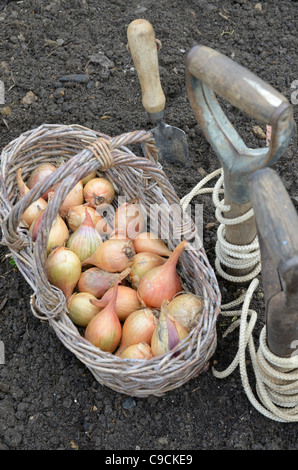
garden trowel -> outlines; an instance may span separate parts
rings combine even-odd
[[[189,166],[190,162],[187,138],[185,132],[176,127],[166,124],[163,120],[166,99],[161,85],[160,78],[157,52],[158,52],[154,31],[152,26],[147,20],[141,19],[136,19],[129,24],[127,31],[128,45],[129,51],[133,59],[140,83],[142,92],[142,103],[144,108],[147,112],[151,122],[157,123],[157,126],[151,130],[159,155],[159,162],[178,163],[184,166]]]

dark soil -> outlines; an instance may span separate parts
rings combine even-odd
[[[151,129],[142,105],[140,88],[131,57],[126,48],[126,30],[132,20],[141,17],[150,21],[162,46],[159,57],[161,79],[167,102],[164,121],[183,129],[187,134],[192,161],[192,172],[176,166],[163,166],[180,197],[188,193],[202,177],[221,165],[197,124],[188,99],[185,81],[185,57],[195,44],[200,43],[220,51],[247,68],[274,87],[290,100],[294,91],[291,85],[298,78],[297,55],[297,2],[293,0],[261,1],[261,12],[255,1],[243,0],[161,0],[157,2],[150,0],[129,1],[125,0],[26,0],[10,2],[0,13],[0,77],[6,87],[6,106],[11,107],[11,115],[0,114],[0,142],[1,148],[27,130],[45,123],[77,123],[113,136],[137,129]],[[32,315],[29,304],[30,288],[18,270],[10,264],[6,247],[0,248],[0,303],[8,298],[0,313],[0,337],[5,346],[5,364],[0,366],[0,449],[35,450],[79,449],[84,450],[176,450],[292,450],[297,449],[297,424],[276,422],[267,418],[255,409],[244,392],[238,368],[226,379],[220,380],[213,377],[211,369],[179,388],[162,397],[134,398],[117,393],[97,383],[92,375],[78,359],[64,347],[49,326]],[[278,172],[294,203],[297,199],[297,149],[295,136],[282,158],[272,167]],[[218,347],[214,357],[218,369],[224,369],[232,360],[237,351],[238,331],[223,340],[222,333],[229,323],[226,318],[218,317]],[[248,146],[255,147],[264,146],[264,141],[257,138],[252,129],[255,123],[245,114],[226,104],[225,110]],[[217,223],[208,229],[205,224],[215,221],[214,209],[208,195],[199,200],[204,202],[204,246],[213,265]],[[264,323],[264,301],[261,285],[251,305],[260,314],[254,336],[257,348],[260,329]],[[239,287],[219,279],[224,303],[238,296]],[[100,51],[115,63],[108,71],[99,64],[90,62],[90,55]],[[87,83],[59,83],[59,78],[69,74],[86,74],[90,77]],[[21,100],[31,90],[38,98],[32,105],[21,104]],[[248,363],[249,378],[254,389],[254,376]],[[298,107],[294,105],[296,120]]]

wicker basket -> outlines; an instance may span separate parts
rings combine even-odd
[[[3,149],[1,156],[0,192],[1,204],[0,211],[2,231],[2,244],[7,246],[15,261],[18,268],[33,290],[30,301],[33,314],[42,320],[47,320],[61,341],[92,373],[99,383],[126,395],[144,397],[151,395],[159,396],[182,385],[208,368],[210,358],[214,354],[217,342],[216,322],[220,309],[221,298],[215,274],[209,263],[194,223],[189,219],[179,227],[175,226],[171,209],[172,205],[178,205],[185,220],[178,198],[156,158],[157,152],[151,132],[136,131],[113,138],[78,125],[45,125],[22,134]],[[182,238],[190,240],[190,247],[182,253],[177,267],[184,288],[204,297],[205,307],[199,323],[184,341],[187,346],[180,355],[176,353],[177,348],[161,357],[155,357],[149,360],[123,360],[110,353],[103,352],[85,340],[81,332],[68,317],[65,297],[60,290],[49,284],[45,270],[47,238],[52,224],[65,197],[76,183],[94,170],[113,182],[117,195],[130,199],[137,197],[140,203],[149,211],[150,205],[157,204],[164,209],[158,213],[158,236],[162,234],[163,223],[169,224],[168,246],[172,250]],[[62,182],[47,206],[36,242],[32,243],[28,231],[20,226],[21,217],[30,204],[56,183]],[[17,168],[23,168],[24,181],[40,162],[62,163],[57,170],[44,182],[35,187],[20,201],[16,179]],[[137,156],[126,145],[143,144],[147,158]]]

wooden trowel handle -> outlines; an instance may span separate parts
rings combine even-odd
[[[154,31],[152,26],[147,20],[141,19],[136,19],[129,24],[127,31],[128,45],[139,79],[142,91],[142,102],[145,110],[150,114],[161,113],[165,107],[165,96],[162,89],[160,81],[159,69],[157,52],[157,48]]]

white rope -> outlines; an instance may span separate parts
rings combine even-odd
[[[242,216],[234,219],[225,219],[222,214],[230,209],[224,202],[219,200],[219,194],[223,192],[223,172],[220,168],[199,182],[192,191],[181,199],[181,207],[185,210],[195,196],[212,192],[213,202],[216,208],[215,215],[220,224],[217,231],[217,240],[215,250],[216,255],[215,268],[221,277],[231,282],[250,282],[247,291],[234,301],[221,306],[221,315],[239,318],[231,323],[230,327],[224,333],[224,338],[239,326],[239,341],[237,353],[230,365],[223,371],[212,370],[215,377],[222,379],[228,376],[239,366],[240,374],[243,387],[250,402],[260,413],[270,419],[281,422],[298,422],[298,354],[288,358],[281,358],[271,353],[267,346],[266,339],[266,326],[261,330],[259,347],[256,353],[252,334],[257,320],[257,313],[248,307],[259,284],[256,277],[261,270],[260,251],[257,238],[249,245],[244,246],[232,245],[225,240],[225,225],[242,223],[253,216],[252,209]],[[258,399],[254,395],[249,383],[245,353],[247,348],[251,357],[251,361],[256,380],[256,391]],[[222,265],[238,269],[254,268],[247,276],[231,276],[223,270]],[[218,175],[219,179],[213,188],[203,188],[205,184]],[[228,310],[242,303],[242,310]]]

